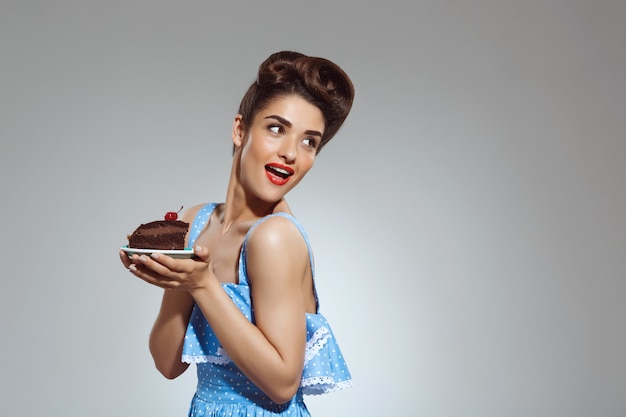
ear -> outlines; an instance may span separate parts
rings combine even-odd
[[[237,114],[233,122],[232,133],[232,140],[235,146],[238,147],[242,146],[245,134],[245,129],[242,118],[242,115]]]

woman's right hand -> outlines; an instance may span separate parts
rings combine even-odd
[[[164,289],[170,289],[182,291],[192,291],[206,286],[208,280],[216,279],[212,271],[212,266],[210,256],[207,249],[203,247],[197,246],[194,249],[195,256],[190,259],[176,259],[166,255],[154,253],[149,256],[133,254],[130,258],[122,251],[120,251],[120,257],[123,264],[132,274],[146,282]]]

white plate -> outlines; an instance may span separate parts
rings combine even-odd
[[[147,249],[129,248],[128,246],[124,246],[120,248],[130,256],[134,254],[138,254],[139,255],[144,254],[149,255],[155,253],[167,255],[173,258],[190,258],[194,256],[194,252],[192,248],[187,248],[183,250],[167,250],[151,249]]]

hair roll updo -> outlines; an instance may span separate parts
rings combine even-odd
[[[239,110],[244,126],[249,126],[257,113],[269,105],[271,101],[277,98],[292,95],[298,95],[321,110],[325,122],[325,127],[321,141],[317,149],[318,154],[322,148],[337,132],[345,120],[352,106],[354,95],[354,88],[350,79],[342,69],[332,62],[324,58],[314,57],[291,51],[282,51],[270,55],[259,67],[257,79],[249,88],[242,99]]]

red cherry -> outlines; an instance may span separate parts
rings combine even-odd
[[[178,212],[167,212],[164,218],[168,221],[173,221],[177,220],[178,216],[178,214],[183,208],[183,206],[182,205]]]

